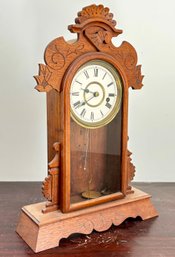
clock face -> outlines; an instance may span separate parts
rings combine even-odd
[[[122,91],[121,80],[119,75],[115,68],[110,64],[104,61],[98,60],[88,62],[80,68],[75,75],[72,81],[70,89],[70,94],[71,114],[72,118],[80,125],[84,127],[91,128],[96,128],[101,127],[109,123],[115,117],[119,110],[121,101]]]

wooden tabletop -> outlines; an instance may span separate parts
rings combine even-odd
[[[25,205],[37,202],[44,200],[40,194],[41,183],[37,182],[0,182],[0,257],[23,257],[27,256],[58,257],[121,257],[175,257],[175,183],[134,183],[134,186],[152,195],[152,201],[160,216],[156,218],[145,221],[141,221],[140,219],[127,219],[124,223],[117,227],[111,227],[108,231],[100,233],[94,232],[90,235],[74,235],[67,239],[62,239],[59,247],[35,254],[32,251],[22,240],[15,231],[17,222],[19,218],[20,208]]]

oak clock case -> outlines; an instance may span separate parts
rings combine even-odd
[[[45,92],[47,97],[48,163],[48,175],[43,182],[42,192],[47,201],[29,205],[23,207],[17,228],[17,232],[33,250],[37,252],[57,246],[62,238],[66,238],[74,233],[90,234],[94,230],[99,232],[109,229],[112,224],[119,225],[127,218],[140,216],[144,220],[158,215],[150,200],[150,195],[132,187],[131,182],[135,174],[135,167],[132,162],[131,153],[128,149],[128,97],[129,89],[141,89],[143,77],[141,73],[141,65],[137,65],[137,53],[133,46],[124,40],[121,45],[116,47],[111,39],[120,35],[123,31],[116,27],[116,23],[110,10],[102,5],[91,5],[82,9],[78,14],[73,25],[68,26],[69,31],[77,36],[76,40],[65,41],[64,37],[59,37],[50,42],[46,48],[44,55],[45,64],[39,64],[39,73],[35,78],[37,82],[36,89],[40,92]]]

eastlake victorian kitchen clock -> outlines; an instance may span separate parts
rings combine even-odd
[[[46,92],[47,96],[48,151],[48,175],[43,183],[42,192],[48,201],[22,207],[22,209],[17,231],[32,249],[36,252],[57,246],[61,238],[65,238],[74,233],[90,234],[94,229],[98,231],[103,231],[109,228],[112,224],[119,225],[127,218],[140,216],[143,220],[156,216],[157,213],[150,201],[150,195],[132,187],[130,183],[134,176],[135,168],[131,161],[131,152],[127,149],[128,137],[128,88],[141,89],[142,85],[141,65],[137,65],[137,53],[131,44],[125,41],[117,48],[112,42],[112,38],[117,36],[123,32],[116,27],[116,22],[108,9],[102,5],[92,5],[82,9],[75,20],[75,24],[68,27],[71,32],[77,34],[77,39],[66,42],[63,37],[56,38],[47,47],[45,51],[45,64],[39,64],[39,75],[35,77],[37,84],[36,89],[41,92]]]

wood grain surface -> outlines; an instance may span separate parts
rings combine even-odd
[[[174,199],[175,191],[175,183],[133,183],[136,187],[151,194],[153,196],[152,201],[154,205],[159,213],[159,217],[145,221],[141,221],[138,219],[127,220],[118,227],[112,227],[107,231],[100,233],[94,232],[90,235],[74,235],[67,239],[62,239],[59,247],[35,254],[32,251],[15,232],[16,227],[19,217],[21,207],[28,204],[43,201],[43,199],[40,191],[41,183],[35,182],[0,182],[0,257],[12,257],[40,256],[44,257],[48,256],[71,257],[104,257],[102,256],[113,257],[175,257],[175,203]]]
[[[44,202],[32,204],[23,207],[16,231],[21,237],[32,249],[36,253],[49,249],[57,247],[62,239],[70,236],[76,233],[87,235],[91,234],[94,230],[98,232],[102,232],[108,230],[113,225],[117,226],[119,225],[128,218],[133,218],[140,217],[144,220],[159,216],[157,212],[150,200],[150,195],[133,187],[133,194],[129,194],[124,198],[119,200],[113,201],[84,209],[78,210],[68,213],[62,213],[59,209],[46,214],[42,212],[46,203]]]
[[[128,42],[124,41],[120,45],[114,46],[112,39],[122,33],[122,30],[118,28],[117,23],[113,18],[113,16],[108,7],[93,4],[85,7],[80,11],[78,11],[74,24],[68,26],[69,31],[75,34],[76,40],[70,41],[66,41],[63,36],[53,39],[47,46],[44,53],[44,60],[45,64],[39,64],[39,70],[38,75],[34,76],[37,83],[35,88],[40,92],[46,92],[47,96],[48,152],[48,163],[54,158],[53,143],[60,142],[60,163],[59,172],[57,173],[58,183],[52,183],[51,175],[49,170],[49,175],[44,182],[43,192],[49,202],[46,207],[48,213],[50,205],[55,208],[59,207],[60,211],[67,212],[92,206],[118,199],[131,192],[130,183],[133,177],[134,170],[132,164],[128,163],[129,157],[127,145],[128,139],[128,100],[129,88],[136,89],[141,89],[143,85],[142,81],[144,77],[141,72],[141,66],[137,62],[137,53],[134,47]],[[71,116],[70,91],[72,82],[79,69],[89,62],[98,61],[110,64],[115,74],[118,73],[121,84],[122,91],[121,96],[120,114],[107,125],[89,132],[89,138],[87,141],[87,129],[83,129],[72,120]],[[84,201],[80,195],[83,193],[86,199],[88,191],[99,193],[105,193],[105,197],[95,197],[95,201]],[[85,174],[83,166],[86,160],[87,171]],[[86,158],[85,149],[86,145],[88,145]],[[112,151],[114,156],[110,156]]]

